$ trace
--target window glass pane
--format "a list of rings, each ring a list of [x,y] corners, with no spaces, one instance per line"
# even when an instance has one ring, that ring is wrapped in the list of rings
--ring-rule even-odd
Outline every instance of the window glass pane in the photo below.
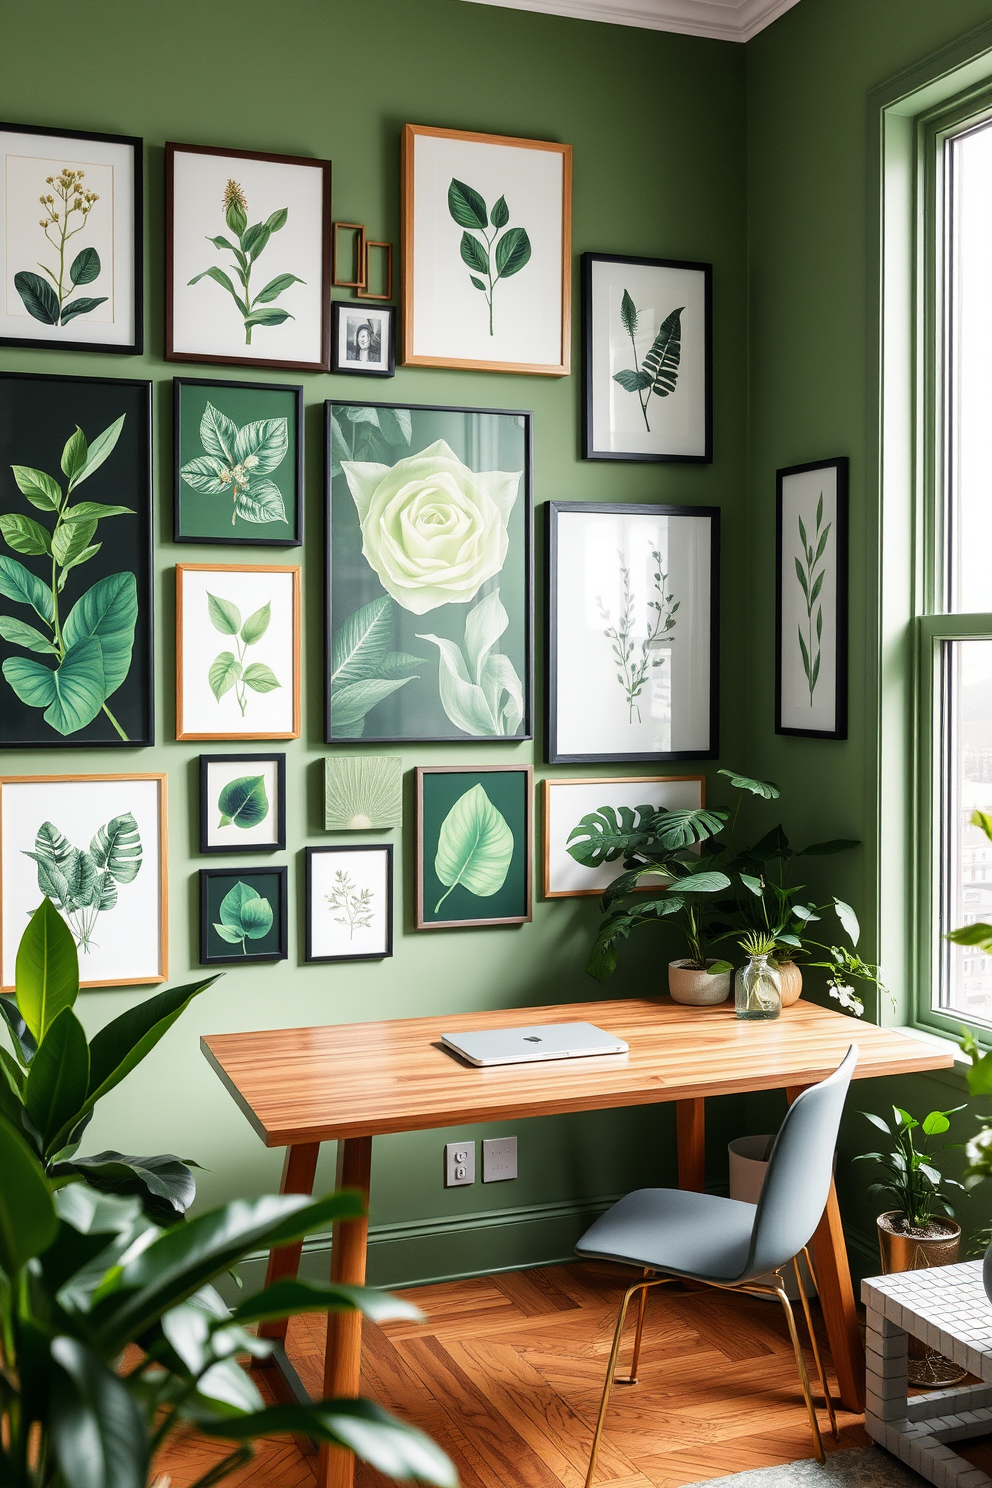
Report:
[[[951,188],[950,238],[947,255],[951,309],[948,340],[949,406],[948,474],[949,480],[949,608],[954,612],[974,613],[992,611],[992,381],[992,127],[990,123],[948,142]]]
[[[943,743],[940,776],[942,795],[940,934],[979,921],[992,922],[992,843],[969,820],[976,808],[992,814],[992,640],[944,641],[943,646]],[[992,956],[942,940],[939,1006],[972,1020],[992,1024]]]

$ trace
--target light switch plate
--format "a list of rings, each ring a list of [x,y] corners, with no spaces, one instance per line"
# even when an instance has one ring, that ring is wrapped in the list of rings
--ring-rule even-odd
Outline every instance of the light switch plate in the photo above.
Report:
[[[483,1139],[483,1183],[517,1179],[517,1138],[514,1136],[497,1139]]]
[[[475,1140],[447,1143],[445,1147],[445,1186],[449,1187],[475,1184]]]

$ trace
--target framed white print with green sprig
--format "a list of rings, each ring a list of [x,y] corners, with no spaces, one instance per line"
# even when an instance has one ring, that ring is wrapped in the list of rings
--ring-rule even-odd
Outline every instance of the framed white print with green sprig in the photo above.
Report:
[[[142,139],[133,137],[0,123],[0,280],[4,289],[0,305],[0,344],[134,354],[142,352]]]
[[[306,941],[305,958],[308,963],[350,960],[380,960],[393,955],[393,850],[390,844],[306,848]]]

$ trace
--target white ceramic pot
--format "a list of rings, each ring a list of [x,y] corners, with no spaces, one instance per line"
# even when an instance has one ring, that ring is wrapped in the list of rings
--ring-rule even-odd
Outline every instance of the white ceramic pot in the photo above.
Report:
[[[669,962],[669,991],[674,1001],[687,1005],[704,1006],[722,1003],[730,995],[731,973],[710,974],[708,970],[701,970],[689,959]],[[708,958],[707,966],[713,965],[716,958]]]

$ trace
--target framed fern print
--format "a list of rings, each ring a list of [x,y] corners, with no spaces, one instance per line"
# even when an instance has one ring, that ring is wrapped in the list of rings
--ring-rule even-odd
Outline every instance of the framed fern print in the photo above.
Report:
[[[590,459],[703,463],[712,461],[712,265],[702,263],[588,253],[583,255],[584,421],[584,457]]]
[[[416,772],[417,839],[415,927],[420,930],[521,924],[532,920],[533,770],[531,766],[420,766]]]
[[[785,735],[843,740],[847,738],[847,599],[848,459],[840,458],[789,467],[777,471],[776,520],[776,732]]]

